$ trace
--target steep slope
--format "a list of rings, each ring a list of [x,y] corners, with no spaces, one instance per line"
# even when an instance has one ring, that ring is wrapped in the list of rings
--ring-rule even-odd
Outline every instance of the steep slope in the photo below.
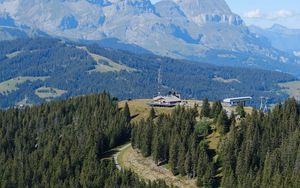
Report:
[[[223,67],[219,67],[208,64],[191,62],[152,55],[147,55],[135,54],[108,48],[102,48],[96,45],[91,45],[85,46],[60,40],[38,38],[36,39],[28,39],[0,42],[0,107],[6,107],[16,105],[24,105],[90,93],[95,93],[105,90],[122,99],[135,98],[152,98],[157,92],[157,73],[159,68],[161,68],[163,83],[162,93],[166,93],[173,89],[181,93],[184,98],[191,98],[202,99],[207,96],[212,100],[221,100],[227,97],[242,96],[246,96],[250,95],[254,97],[253,105],[259,102],[260,96],[269,96],[272,102],[278,102],[287,97],[287,94],[277,92],[280,90],[279,83],[296,80],[294,77],[283,73],[253,69]]]

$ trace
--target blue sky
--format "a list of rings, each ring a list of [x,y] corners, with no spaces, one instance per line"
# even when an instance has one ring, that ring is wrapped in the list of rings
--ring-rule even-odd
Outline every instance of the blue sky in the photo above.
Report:
[[[257,25],[265,28],[271,26],[276,23],[283,25],[290,28],[300,28],[300,0],[226,0],[233,12],[238,14],[243,17],[247,25]],[[154,3],[160,0],[150,0]]]

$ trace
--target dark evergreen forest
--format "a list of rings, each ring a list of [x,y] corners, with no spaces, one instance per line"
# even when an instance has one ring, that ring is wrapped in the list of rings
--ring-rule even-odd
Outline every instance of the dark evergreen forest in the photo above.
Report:
[[[285,103],[277,105],[267,114],[254,109],[248,115],[241,106],[228,117],[220,102],[215,102],[211,105],[205,98],[200,113],[197,105],[191,108],[179,107],[175,108],[171,114],[156,115],[154,108],[147,119],[131,125],[130,110],[126,104],[123,109],[119,109],[116,99],[105,93],[99,95],[90,95],[82,97],[77,97],[64,101],[48,103],[23,109],[10,109],[0,111],[0,186],[5,188],[12,187],[115,187],[168,187],[163,181],[151,182],[145,182],[132,172],[125,170],[119,171],[110,158],[104,157],[105,152],[131,139],[132,145],[135,149],[140,151],[145,158],[151,156],[157,165],[167,164],[174,175],[179,175],[197,179],[197,186],[202,187],[241,187],[262,187],[300,187],[300,105],[293,99],[289,99]],[[216,131],[220,136],[219,148],[215,149],[210,149],[207,136]]]
[[[293,188],[300,187],[300,124],[299,120],[300,116],[300,106],[294,99],[290,99],[283,104],[277,105],[268,115],[255,110],[243,120],[238,127],[232,126],[228,134],[224,139],[220,148],[220,158],[222,162],[223,170],[223,178],[221,184],[224,187],[262,187],[266,188],[283,187],[289,187]]]
[[[109,95],[104,93],[99,95],[92,95],[74,98],[66,101],[50,103],[22,110],[12,109],[0,112],[0,187],[5,188],[58,187],[70,187],[74,188],[87,187],[91,188],[95,187],[104,188],[120,187],[129,188],[144,188],[167,187],[164,182],[145,182],[139,179],[137,175],[129,171],[119,171],[111,161],[110,159],[102,159],[102,154],[114,147],[123,143],[129,140],[131,127],[130,122],[130,114],[127,107],[122,110],[118,109],[117,101],[112,99]]]

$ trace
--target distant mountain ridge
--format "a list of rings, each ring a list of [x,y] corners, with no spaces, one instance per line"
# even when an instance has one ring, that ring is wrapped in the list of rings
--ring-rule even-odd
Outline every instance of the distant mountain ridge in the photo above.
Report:
[[[244,23],[240,16],[233,14],[226,2],[223,0],[176,0],[175,2],[177,3],[184,12],[188,18],[192,20],[199,25],[211,22],[224,23],[232,24],[233,25],[241,25]]]
[[[272,48],[271,44],[266,42],[265,38],[251,33],[244,23],[240,16],[233,13],[224,0],[166,0],[153,4],[148,0],[37,0],[33,1],[17,0],[0,0],[0,11],[3,15],[7,15],[13,20],[6,20],[19,26],[25,25],[35,30],[39,30],[52,36],[60,37],[78,41],[100,41],[110,39],[116,39],[122,43],[138,46],[159,55],[182,59],[187,59],[201,62],[203,61],[211,63],[234,66],[261,68],[281,71],[299,75],[300,61],[296,56],[284,53]]]
[[[252,32],[262,36],[268,39],[273,46],[274,47],[283,51],[290,52],[300,52],[300,29],[290,29],[281,25],[275,23],[272,27],[265,29],[255,26],[251,26],[249,27],[251,31]]]

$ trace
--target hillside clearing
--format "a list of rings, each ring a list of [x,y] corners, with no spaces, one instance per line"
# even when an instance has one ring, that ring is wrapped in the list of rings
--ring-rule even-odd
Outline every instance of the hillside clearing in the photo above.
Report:
[[[89,73],[97,72],[101,73],[112,72],[122,72],[120,71],[134,72],[138,70],[131,68],[127,66],[116,63],[109,59],[105,57],[101,56],[97,54],[92,53],[86,48],[88,47],[76,47],[79,49],[86,51],[97,63],[97,64],[93,70],[89,71]]]
[[[145,158],[139,153],[135,150],[129,144],[129,146],[122,150],[118,156],[117,160],[118,160],[119,164],[124,168],[133,170],[136,173],[142,178],[146,180],[150,180],[152,181],[160,179],[163,179],[168,185],[172,185],[176,186],[180,188],[197,188],[196,184],[195,179],[188,179],[187,177],[175,176],[167,169],[162,166],[157,166],[154,161],[150,158]]]
[[[22,54],[22,51],[17,51],[13,52],[9,54],[6,55],[7,58],[11,59],[18,56],[21,52]]]
[[[225,79],[221,77],[217,77],[213,78],[214,81],[223,82],[221,83],[226,83],[227,84],[236,82],[237,83],[241,83],[240,80],[236,79]]]
[[[220,142],[220,136],[221,138],[220,134],[214,131],[209,135],[208,135],[206,139],[207,139],[208,143],[209,149],[216,150],[217,150]]]
[[[0,94],[5,95],[7,95],[12,92],[18,90],[18,85],[22,84],[28,81],[32,82],[40,80],[40,81],[44,81],[50,77],[17,77],[0,83]]]
[[[295,81],[291,82],[288,82],[279,84],[280,87],[282,87],[282,91],[286,93],[291,97],[295,97],[296,100],[300,100],[300,81]]]
[[[119,103],[119,107],[122,108],[123,108],[126,102],[127,102],[128,105],[130,110],[131,116],[134,117],[133,121],[135,122],[139,122],[140,120],[148,118],[151,108],[147,103],[151,102],[151,100],[149,99],[137,99],[139,100],[126,101],[122,101]],[[174,108],[154,108],[155,111],[157,115],[160,114],[164,113],[166,114],[170,114]]]
[[[55,98],[59,97],[67,92],[68,91],[57,89],[58,88],[45,87],[41,87],[35,90],[35,94],[39,97],[43,99],[54,98]]]
[[[149,115],[151,108],[148,104],[150,101],[151,103],[151,99],[138,99],[134,100],[124,101],[119,102],[119,107],[122,108],[124,107],[125,103],[127,103],[129,107],[130,111],[132,117],[134,117],[133,122],[138,122],[143,119],[147,119]],[[170,108],[165,108],[155,107],[154,109],[157,115],[162,114],[170,114],[175,108],[176,107]],[[193,107],[196,103],[199,107],[199,109],[198,110],[200,114],[202,103],[202,101],[200,100],[187,100],[188,104],[187,106],[189,107]],[[235,112],[236,108],[237,107],[228,106],[224,104],[223,105],[224,108],[228,113]],[[251,113],[252,109],[252,107],[246,107],[244,108],[246,112],[247,113]],[[212,107],[212,102],[211,105]]]

